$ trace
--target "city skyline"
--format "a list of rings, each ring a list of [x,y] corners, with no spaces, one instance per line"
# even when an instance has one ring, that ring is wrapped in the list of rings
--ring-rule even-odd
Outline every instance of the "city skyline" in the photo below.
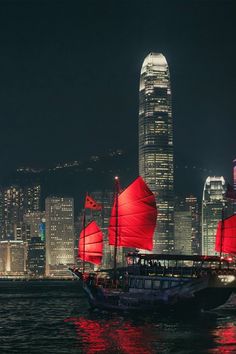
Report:
[[[110,148],[123,148],[131,155],[133,169],[138,164],[137,131],[139,73],[144,59],[150,51],[163,53],[169,64],[172,82],[175,147],[175,165],[199,167],[214,171],[213,175],[224,175],[227,179],[232,180],[232,161],[235,157],[236,147],[234,132],[236,127],[234,102],[235,88],[234,57],[236,52],[234,37],[235,29],[233,11],[235,6],[233,1],[196,1],[192,2],[180,1],[176,5],[170,2],[154,1],[130,3],[111,1],[98,4],[90,0],[86,6],[72,1],[69,5],[51,4],[43,1],[21,5],[2,1],[1,6],[1,30],[0,40],[3,48],[0,62],[2,69],[0,117],[1,125],[0,148],[0,177],[21,165],[46,166],[54,161],[76,160],[88,155],[102,152]],[[176,190],[194,192],[196,188],[202,189],[205,176],[198,178],[196,169],[192,168],[185,173],[176,169]],[[144,19],[143,12],[149,14]]]

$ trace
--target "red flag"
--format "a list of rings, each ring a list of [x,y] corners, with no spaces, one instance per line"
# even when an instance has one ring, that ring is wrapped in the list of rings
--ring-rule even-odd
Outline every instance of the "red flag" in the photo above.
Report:
[[[93,198],[88,195],[87,194],[85,201],[85,209],[88,208],[86,209],[100,210],[102,209],[102,205],[96,202]]]
[[[233,200],[236,200],[236,192],[232,186],[228,183],[227,185],[227,189],[225,194],[225,198]]]

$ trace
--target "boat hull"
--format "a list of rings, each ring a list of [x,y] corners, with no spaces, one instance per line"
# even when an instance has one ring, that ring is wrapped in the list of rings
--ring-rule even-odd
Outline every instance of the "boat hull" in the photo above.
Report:
[[[174,302],[167,302],[161,299],[158,299],[154,301],[144,301],[143,298],[136,299],[136,301],[133,301],[128,304],[122,301],[122,295],[110,296],[110,299],[107,298],[103,299],[98,299],[97,297],[89,298],[89,303],[92,308],[101,309],[99,310],[117,311],[134,312],[138,311],[149,312],[183,312],[187,313],[189,311],[194,312],[206,311],[214,309],[226,303],[233,291],[229,289],[220,289],[215,292],[215,289],[207,289],[197,294],[193,297],[184,298],[180,298]]]
[[[103,310],[116,311],[129,311],[133,312],[138,311],[152,312],[173,311],[184,311],[185,313],[189,310],[193,311],[210,310],[218,307],[226,303],[232,293],[235,289],[235,282],[228,284],[223,284],[221,280],[215,275],[211,275],[198,278],[184,278],[137,276],[133,275],[128,278],[128,286],[121,288],[106,288],[97,284],[93,281],[83,281],[81,277],[77,275],[88,298],[89,303],[91,307]],[[138,288],[130,284],[140,284],[141,281],[144,287],[147,280],[150,285],[150,289]],[[160,284],[158,288],[153,289],[157,281]]]

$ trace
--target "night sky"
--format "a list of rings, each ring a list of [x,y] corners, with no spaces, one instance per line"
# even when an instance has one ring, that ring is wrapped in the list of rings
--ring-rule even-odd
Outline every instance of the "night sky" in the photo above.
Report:
[[[230,180],[232,159],[236,157],[236,1],[183,1],[133,0],[35,1],[9,1],[0,1],[0,119],[1,123],[0,138],[0,177],[20,165],[47,166],[58,161],[84,159],[91,154],[102,153],[108,149],[121,148],[127,151],[133,162],[134,170],[137,166],[138,144],[138,94],[140,69],[145,56],[150,52],[161,52],[166,56],[170,69],[172,89],[174,128],[174,146],[176,173],[176,189],[181,192],[193,192],[202,188],[202,180],[196,178],[208,173],[223,175]]]

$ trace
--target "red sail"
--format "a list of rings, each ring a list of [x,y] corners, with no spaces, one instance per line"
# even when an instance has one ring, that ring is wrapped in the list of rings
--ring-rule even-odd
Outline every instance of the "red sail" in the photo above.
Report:
[[[226,253],[235,253],[236,255],[236,215],[232,215],[234,216],[229,217],[218,223],[217,231],[216,236],[216,242],[215,247],[216,251]]]
[[[117,246],[139,248],[149,250],[153,250],[153,236],[156,224],[157,213],[155,197],[141,177],[138,177],[133,183],[118,196],[118,215]],[[116,201],[115,201],[112,209],[108,234],[109,236],[109,241],[110,245],[115,245],[116,229]]]
[[[102,259],[103,241],[103,236],[101,231],[95,221],[92,221],[81,231],[79,240],[78,251],[78,257],[83,260],[92,263],[96,264],[100,264]]]

